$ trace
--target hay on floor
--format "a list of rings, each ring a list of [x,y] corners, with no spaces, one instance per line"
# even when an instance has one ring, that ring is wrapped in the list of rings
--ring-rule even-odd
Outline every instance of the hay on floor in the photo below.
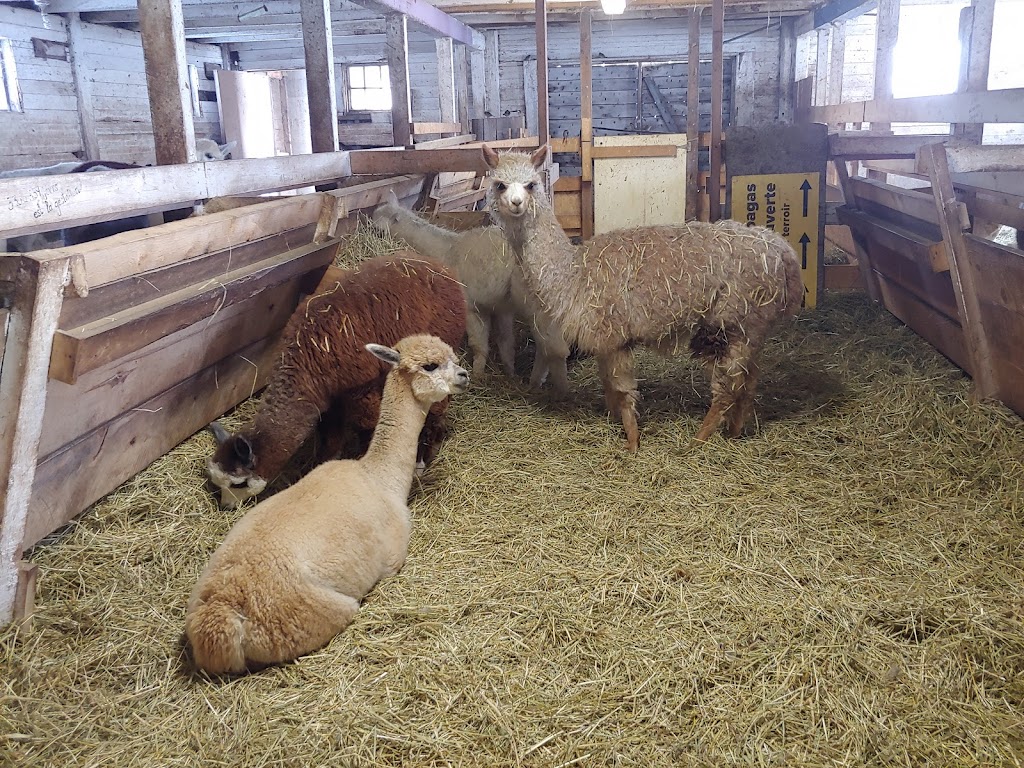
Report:
[[[971,403],[968,380],[920,339],[861,296],[831,297],[778,332],[765,352],[755,434],[689,446],[710,398],[704,374],[688,361],[640,354],[642,434],[639,455],[627,456],[620,430],[603,412],[592,360],[579,361],[569,372],[575,395],[567,404],[554,404],[495,374],[453,402],[453,434],[413,495],[413,541],[405,569],[372,592],[352,626],[323,650],[285,666],[224,683],[193,675],[181,645],[185,601],[204,563],[240,513],[219,511],[202,475],[213,438],[199,433],[30,553],[42,571],[33,630],[0,635],[0,764],[26,766],[672,766],[1019,765],[1024,759],[1024,471],[1024,431],[1017,416],[1000,407]]]

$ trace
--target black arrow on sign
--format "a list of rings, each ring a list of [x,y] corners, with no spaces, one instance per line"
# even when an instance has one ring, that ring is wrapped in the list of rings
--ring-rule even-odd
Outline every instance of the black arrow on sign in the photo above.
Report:
[[[802,245],[802,252],[801,256],[802,260],[802,269],[807,269],[807,251],[810,240],[809,236],[804,232],[798,242]]]
[[[803,209],[802,213],[803,217],[807,217],[808,215],[809,191],[813,188],[806,178],[800,187],[803,192]]]

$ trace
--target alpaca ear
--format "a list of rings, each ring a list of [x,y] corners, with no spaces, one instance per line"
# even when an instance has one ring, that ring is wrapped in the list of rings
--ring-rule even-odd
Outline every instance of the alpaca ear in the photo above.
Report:
[[[237,435],[233,443],[234,451],[241,464],[247,469],[253,469],[255,464],[254,455],[252,445],[248,439],[241,435]]]
[[[398,366],[400,359],[400,354],[395,350],[387,346],[371,343],[364,345],[369,352],[379,359],[393,366]]]
[[[218,445],[218,446],[230,439],[231,435],[229,431],[219,422],[215,421],[208,425],[208,427],[213,434]]]
[[[535,169],[539,170],[543,168],[547,161],[549,148],[547,143],[536,150],[531,156],[532,163]]]
[[[497,167],[499,162],[499,157],[497,152],[486,144],[482,146],[482,152],[485,163],[487,164],[489,168],[493,169]]]

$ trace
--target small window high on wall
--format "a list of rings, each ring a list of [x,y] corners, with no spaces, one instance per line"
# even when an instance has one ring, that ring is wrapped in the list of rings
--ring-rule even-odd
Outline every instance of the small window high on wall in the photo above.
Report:
[[[11,41],[6,38],[0,38],[0,111],[23,112],[23,105],[15,67],[15,61]]]
[[[392,106],[392,101],[389,74],[389,69],[387,65],[354,65],[349,67],[350,108],[355,111],[390,110]]]

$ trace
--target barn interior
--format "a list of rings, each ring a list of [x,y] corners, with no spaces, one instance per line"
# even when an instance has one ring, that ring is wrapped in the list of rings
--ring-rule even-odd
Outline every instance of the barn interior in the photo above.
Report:
[[[547,0],[500,2],[401,0],[51,0],[0,4],[0,599],[0,759],[10,765],[581,765],[706,766],[1020,765],[1024,760],[1024,429],[1024,67],[1018,45],[1024,0]],[[521,328],[515,379],[494,369],[451,402],[449,437],[412,491],[413,533],[406,567],[372,591],[351,626],[316,654],[228,681],[196,672],[182,635],[187,597],[212,552],[245,511],[221,509],[205,475],[215,418],[235,429],[251,419],[276,362],[284,325],[333,264],[344,268],[403,247],[366,220],[392,192],[408,207],[453,230],[487,225],[485,145],[514,152],[550,147],[542,171],[559,225],[576,241],[628,226],[735,219],[779,230],[801,258],[805,307],[771,334],[763,351],[754,422],[742,438],[691,442],[711,398],[699,363],[639,349],[641,450],[625,452],[619,423],[606,413],[594,359],[572,359],[568,400],[526,387],[534,346]],[[308,445],[266,493],[296,484],[315,461]],[[78,242],[73,233],[113,223],[103,236]]]

